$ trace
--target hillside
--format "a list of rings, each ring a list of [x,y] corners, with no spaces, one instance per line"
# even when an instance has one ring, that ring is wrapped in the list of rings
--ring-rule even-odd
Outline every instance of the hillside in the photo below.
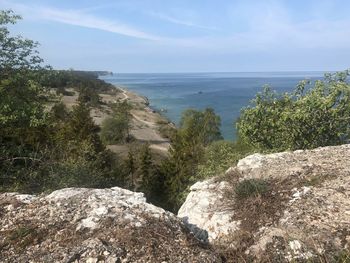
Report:
[[[100,126],[104,120],[112,115],[111,103],[126,101],[132,106],[131,113],[132,117],[130,134],[139,142],[149,142],[152,149],[161,154],[165,154],[168,150],[170,144],[168,139],[163,137],[160,133],[160,129],[165,126],[173,127],[174,126],[158,113],[154,111],[149,107],[147,98],[141,96],[127,90],[116,87],[116,90],[121,91],[116,93],[108,92],[99,92],[98,94],[101,99],[101,105],[93,107],[91,111],[91,115],[95,123]],[[67,89],[69,95],[62,95],[62,102],[70,109],[78,103],[79,91],[72,89]],[[124,144],[119,144],[117,145],[109,145],[108,148],[117,153],[122,155],[126,155],[128,151],[128,146]]]

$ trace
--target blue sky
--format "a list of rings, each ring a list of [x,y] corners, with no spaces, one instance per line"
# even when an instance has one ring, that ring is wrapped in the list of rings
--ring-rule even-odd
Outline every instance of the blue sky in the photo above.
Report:
[[[10,28],[14,33],[23,35],[40,42],[40,53],[47,63],[59,69],[69,68],[89,70],[110,70],[114,72],[215,72],[270,71],[299,71],[306,70],[315,71],[324,70],[328,71],[349,69],[350,53],[350,0],[244,0],[240,1],[228,0],[102,0],[95,1],[87,0],[0,0],[0,9],[12,9],[23,16],[23,21]]]

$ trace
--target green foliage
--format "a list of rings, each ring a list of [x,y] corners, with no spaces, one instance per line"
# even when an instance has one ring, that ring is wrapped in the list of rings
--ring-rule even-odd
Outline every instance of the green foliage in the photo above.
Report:
[[[267,182],[261,179],[247,179],[245,180],[240,182],[236,185],[235,190],[235,194],[238,199],[244,199],[250,197],[255,197],[263,194],[267,192],[268,190],[268,186]]]
[[[14,75],[10,79],[2,80],[0,82],[0,124],[1,128],[0,135],[0,142],[15,140],[19,143],[32,143],[32,138],[42,136],[42,132],[40,130],[44,128],[47,124],[48,116],[44,110],[44,105],[45,99],[39,95],[39,86],[34,82],[21,79],[15,79],[18,77]]]
[[[104,148],[98,135],[99,129],[94,123],[90,115],[90,106],[82,102],[73,108],[73,112],[68,112],[63,103],[56,103],[50,110],[49,101],[53,96],[47,90],[70,87],[79,87],[84,81],[96,84],[93,88],[106,91],[111,90],[111,85],[105,84],[94,75],[67,71],[57,71],[42,69],[40,65],[42,61],[35,49],[37,45],[34,41],[24,39],[20,36],[12,37],[6,25],[14,23],[20,18],[11,11],[0,11],[0,117],[0,191],[40,192],[69,186],[104,187],[109,187],[117,185],[123,181],[125,175],[117,156]]]
[[[128,122],[124,118],[120,118],[119,116],[115,117],[111,117],[107,118],[102,122],[101,133],[101,138],[104,143],[109,145],[116,144],[123,142],[124,142],[127,136]]]
[[[350,116],[350,86],[346,80],[350,72],[347,71],[342,73],[325,75],[324,81],[316,81],[313,87],[306,89],[307,82],[305,81],[299,84],[293,93],[278,94],[266,87],[262,93],[259,93],[253,101],[254,105],[243,109],[240,117],[237,123],[237,127],[240,139],[256,148],[261,150],[274,151],[301,149],[306,149],[330,145],[336,145],[344,143],[350,139],[350,128],[349,124]]]
[[[128,189],[134,190],[135,188],[135,174],[137,167],[136,161],[134,157],[134,154],[129,150],[127,158],[124,163],[125,171],[127,175],[128,175],[126,179],[123,183]]]
[[[220,140],[222,141],[215,141],[205,148],[204,156],[203,161],[199,164],[197,179],[203,179],[216,176],[222,174],[229,168],[236,165],[239,160],[243,158],[250,153],[251,149],[247,146],[241,144],[237,142],[226,141]]]
[[[131,106],[125,101],[123,102],[119,102],[112,105],[113,113],[112,117],[106,118],[102,123],[101,134],[101,138],[105,144],[116,144],[130,141],[131,138],[130,133],[131,113],[130,115]]]
[[[65,128],[64,133],[65,140],[86,141],[94,146],[94,151],[99,152],[103,150],[102,144],[98,135],[99,128],[94,122],[90,114],[90,109],[87,105],[80,102],[79,104],[73,107],[73,110]]]
[[[220,130],[221,121],[219,116],[215,114],[214,110],[211,108],[207,108],[203,111],[199,111],[192,109],[187,110],[182,113],[182,117],[180,121],[180,130],[186,132],[190,131],[198,137],[201,143],[205,146],[209,144],[214,141],[223,139]]]
[[[148,144],[146,144],[142,146],[140,154],[139,169],[139,173],[142,179],[141,188],[144,193],[148,196],[152,194],[154,179],[153,177],[154,173],[154,166],[153,164],[151,151]]]
[[[36,78],[38,69],[41,69],[40,64],[43,61],[38,57],[36,49],[37,45],[35,42],[25,39],[20,36],[11,36],[9,31],[6,26],[9,24],[15,24],[20,17],[16,15],[11,11],[0,11],[0,45],[1,47],[0,54],[0,125],[2,128],[0,132],[0,140],[8,140],[15,137],[19,134],[26,138],[25,132],[35,133],[39,127],[45,125],[47,116],[45,114],[43,104],[46,100],[44,93],[45,90],[41,87]]]
[[[157,125],[159,126],[158,130],[160,134],[163,138],[167,138],[170,139],[174,137],[176,132],[175,124],[174,126],[170,121],[162,119],[158,121],[157,120]]]
[[[98,107],[101,103],[101,99],[96,90],[93,86],[89,86],[89,83],[82,83],[80,87],[78,89],[79,94],[78,99],[78,101],[82,103],[87,104],[90,106],[93,106]]]
[[[60,102],[54,104],[51,110],[51,117],[56,120],[63,121],[67,120],[69,116],[68,110],[64,103]]]
[[[165,160],[162,165],[162,173],[166,175],[166,182],[168,205],[172,211],[176,211],[185,199],[189,186],[198,180],[198,166],[203,160],[205,147],[214,141],[222,138],[220,131],[220,118],[216,115],[212,109],[206,109],[202,112],[191,109],[184,112],[180,123],[180,127],[176,132],[172,138],[172,143],[169,151],[170,155],[169,159]]]
[[[1,48],[0,53],[0,73],[1,79],[7,78],[14,73],[12,72],[19,71],[36,70],[41,68],[39,64],[43,61],[38,55],[38,51],[36,50],[38,43],[20,36],[11,36],[9,31],[7,25],[11,24],[15,24],[21,17],[15,14],[10,10],[0,10],[0,44]]]

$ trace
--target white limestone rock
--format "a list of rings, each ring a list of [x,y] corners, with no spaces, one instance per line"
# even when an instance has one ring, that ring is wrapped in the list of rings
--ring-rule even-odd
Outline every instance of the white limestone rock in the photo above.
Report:
[[[239,221],[234,221],[231,214],[227,211],[218,209],[224,200],[223,194],[226,186],[227,188],[229,183],[223,182],[216,182],[213,180],[208,180],[210,181],[199,182],[195,184],[190,188],[191,192],[187,197],[185,202],[178,211],[178,216],[181,217],[195,235],[199,238],[205,241],[207,240],[212,241],[226,235],[231,231],[237,229],[240,223]]]
[[[213,179],[198,183],[192,186],[185,202],[180,209],[178,215],[185,220],[193,231],[207,231],[210,242],[214,244],[226,239],[232,239],[225,244],[229,247],[233,244],[237,244],[239,233],[251,233],[251,246],[245,248],[245,255],[253,257],[259,262],[259,258],[265,255],[272,261],[287,262],[294,260],[305,260],[322,255],[334,256],[338,252],[350,249],[350,144],[340,146],[326,147],[310,150],[302,150],[265,155],[259,154],[253,154],[239,161],[236,167],[231,167],[227,172],[227,176],[234,176],[234,180],[223,182]],[[259,202],[267,207],[271,201],[271,206],[266,215],[254,214],[254,217],[249,218],[249,211],[244,212],[245,218],[237,217],[242,208],[235,198],[225,199],[224,188],[233,190],[236,184],[246,179],[263,179],[273,186],[269,191],[268,199],[258,200],[256,209],[259,209]],[[233,209],[225,210],[225,205],[230,202]]]
[[[19,195],[15,193],[0,194],[0,248],[5,248],[0,250],[0,262],[100,262],[103,258],[103,262],[160,262],[164,261],[175,262],[220,262],[219,257],[213,252],[203,247],[183,226],[181,220],[171,213],[146,202],[144,195],[120,188],[116,187],[108,189],[68,188],[55,191],[48,195],[32,196]],[[12,204],[12,209],[5,208]]]

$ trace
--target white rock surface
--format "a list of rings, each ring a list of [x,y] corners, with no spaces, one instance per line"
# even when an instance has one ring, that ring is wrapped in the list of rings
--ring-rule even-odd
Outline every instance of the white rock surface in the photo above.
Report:
[[[48,195],[34,196],[11,193],[0,194],[0,262],[133,262],[220,262],[219,256],[202,246],[183,226],[181,220],[171,213],[148,203],[142,193],[136,193],[117,187],[109,189],[99,189],[69,188],[55,191]]]
[[[212,241],[222,236],[228,235],[230,230],[231,231],[238,229],[240,222],[232,221],[232,215],[223,209],[223,210],[218,209],[224,200],[223,191],[229,185],[225,182],[215,182],[212,180],[208,180],[210,181],[198,182],[190,188],[191,192],[187,197],[185,202],[178,211],[178,216],[182,218],[189,227],[192,232],[200,239],[205,241],[207,240]]]
[[[239,161],[236,167],[228,168],[227,175],[235,176],[235,180],[229,180],[231,185],[226,182],[219,183],[217,179],[213,179],[195,184],[179,211],[178,215],[188,221],[190,229],[199,229],[207,231],[210,242],[215,243],[232,238],[226,245],[240,243],[236,238],[242,233],[249,233],[253,242],[246,249],[245,254],[258,258],[267,253],[271,261],[288,262],[292,260],[304,260],[326,254],[332,256],[341,251],[350,249],[350,144],[341,146],[329,147],[307,150],[264,155],[260,154],[254,154]],[[233,190],[237,183],[248,179],[262,179],[272,185],[266,198],[257,199],[255,210],[260,210],[259,203],[269,208],[269,201],[271,205],[266,215],[253,214],[258,218],[249,217],[249,211],[245,211],[245,218],[239,218],[239,210],[244,210],[236,198],[224,199],[224,188]],[[229,201],[234,209],[225,210]]]

